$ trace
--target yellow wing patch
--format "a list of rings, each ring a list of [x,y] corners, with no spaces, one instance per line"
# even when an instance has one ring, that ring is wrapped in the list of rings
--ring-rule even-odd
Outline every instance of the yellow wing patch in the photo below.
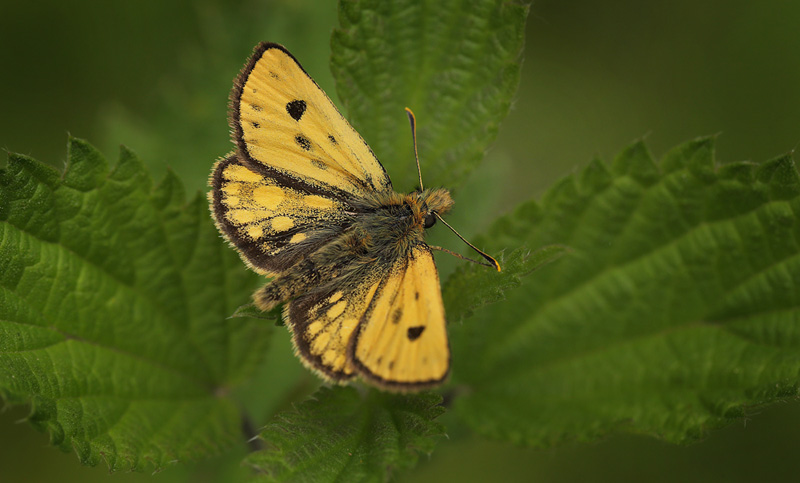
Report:
[[[448,375],[450,358],[444,309],[440,291],[438,275],[430,249],[425,245],[418,245],[411,253],[408,259],[397,263],[383,283],[377,296],[372,300],[367,314],[351,343],[350,354],[354,365],[362,376],[376,384],[397,390],[413,389],[440,384]]]
[[[214,189],[210,193],[212,207],[218,227],[239,250],[247,263],[261,273],[279,272],[293,265],[302,256],[342,231],[348,220],[340,201],[314,194],[310,194],[279,184],[276,180],[254,171],[234,155],[218,162],[212,175],[211,183]]]
[[[366,143],[342,116],[327,96],[307,74],[293,56],[280,46],[266,43],[258,46],[251,60],[241,73],[231,96],[231,125],[241,158],[263,165],[287,177],[310,186],[327,190],[332,189],[356,196],[376,191],[385,191],[391,188],[389,177]]]

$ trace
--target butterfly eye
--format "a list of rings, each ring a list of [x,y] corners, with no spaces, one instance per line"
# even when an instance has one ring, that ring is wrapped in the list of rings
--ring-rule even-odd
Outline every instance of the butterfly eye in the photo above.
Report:
[[[427,212],[429,213],[425,216],[424,223],[424,228],[426,229],[432,227],[436,222],[436,218],[433,212]]]

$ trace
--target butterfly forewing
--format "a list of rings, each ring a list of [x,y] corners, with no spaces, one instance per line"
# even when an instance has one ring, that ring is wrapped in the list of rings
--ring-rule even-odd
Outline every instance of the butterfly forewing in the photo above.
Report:
[[[406,257],[399,257],[391,262],[367,265],[360,271],[323,289],[297,298],[287,306],[285,317],[293,331],[296,350],[307,365],[333,380],[342,381],[359,374],[374,384],[392,390],[413,390],[441,383],[447,376],[449,368],[449,351],[446,334],[444,313],[435,265],[429,248],[421,243]]]
[[[391,186],[388,176],[366,143],[341,115],[327,96],[307,74],[293,56],[280,45],[265,43],[258,46],[252,58],[237,80],[231,99],[231,125],[241,157],[268,172],[272,171],[285,178],[286,183],[298,182],[314,190],[321,189],[333,196],[362,196],[366,193],[389,190]]]
[[[378,385],[397,390],[414,389],[440,384],[447,377],[449,370],[449,348],[447,338],[445,317],[438,276],[431,252],[427,245],[419,244],[412,250],[407,258],[399,259],[388,271],[362,319],[349,347],[349,353],[355,367],[362,376]]]

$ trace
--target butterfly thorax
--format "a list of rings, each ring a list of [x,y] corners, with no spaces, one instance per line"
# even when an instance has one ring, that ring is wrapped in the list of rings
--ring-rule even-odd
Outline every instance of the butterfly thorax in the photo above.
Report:
[[[433,226],[436,220],[434,213],[441,215],[446,214],[452,208],[453,202],[448,190],[438,188],[403,194],[394,192],[376,193],[371,197],[363,200],[363,206],[359,206],[359,212],[354,218],[354,229],[362,231],[369,238],[365,247],[366,251],[376,253],[384,253],[391,256],[402,256],[415,245],[424,239],[424,230]]]

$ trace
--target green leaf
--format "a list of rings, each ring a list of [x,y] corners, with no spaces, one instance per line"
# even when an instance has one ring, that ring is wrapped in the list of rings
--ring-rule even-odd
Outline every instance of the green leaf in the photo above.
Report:
[[[332,67],[340,97],[347,108],[351,122],[370,145],[391,175],[395,189],[403,191],[418,185],[409,125],[404,112],[406,106],[416,113],[419,150],[426,185],[457,188],[481,160],[485,151],[496,136],[499,123],[506,115],[519,81],[521,54],[528,3],[519,1],[481,0],[465,3],[454,0],[405,0],[388,2],[379,0],[364,1],[342,0],[339,9],[340,26],[332,36]]]
[[[322,388],[312,398],[297,405],[294,409],[278,414],[261,433],[261,438],[270,448],[253,454],[245,461],[262,474],[265,481],[387,481],[397,470],[412,467],[416,464],[419,453],[429,454],[433,449],[436,438],[444,434],[443,426],[433,420],[445,411],[441,404],[441,396],[431,393],[412,395],[389,394],[370,389],[364,395],[352,387]]]
[[[474,310],[485,305],[505,300],[505,293],[521,285],[522,278],[550,263],[555,261],[570,251],[568,247],[559,245],[549,245],[538,249],[533,252],[525,247],[517,249],[507,257],[502,257],[498,260],[503,270],[499,273],[490,268],[472,265],[463,265],[449,278],[443,289],[443,297],[446,310],[448,323],[452,324],[471,316]]]
[[[278,325],[282,325],[281,316],[283,307],[280,305],[274,308],[269,311],[265,312],[260,309],[254,303],[245,304],[237,308],[230,317],[246,317],[258,319],[278,321]]]
[[[798,395],[800,365],[800,184],[795,164],[788,155],[759,165],[741,162],[718,167],[713,162],[713,140],[705,137],[677,147],[656,166],[641,142],[624,151],[609,168],[598,161],[553,187],[540,203],[528,202],[496,223],[481,243],[490,253],[506,246],[564,244],[572,249],[568,255],[534,273],[502,303],[479,309],[473,318],[450,327],[453,351],[453,381],[464,389],[453,410],[481,434],[541,446],[571,439],[587,440],[617,430],[651,434],[675,442],[693,441],[708,429],[745,417],[751,407]],[[461,287],[453,281],[447,287]]]
[[[171,173],[156,189],[135,154],[123,148],[118,164],[110,173],[104,157],[86,142],[70,138],[67,171],[62,175],[29,157],[10,154],[8,168],[0,172],[0,368],[0,394],[9,401],[32,403],[31,423],[50,432],[53,443],[66,450],[74,448],[82,463],[95,465],[102,457],[112,470],[138,469],[209,456],[241,440],[239,409],[227,395],[231,387],[251,372],[263,353],[271,325],[247,319],[227,319],[254,286],[256,276],[244,270],[238,256],[223,244],[208,215],[207,201],[200,194],[186,204],[181,184]]]

